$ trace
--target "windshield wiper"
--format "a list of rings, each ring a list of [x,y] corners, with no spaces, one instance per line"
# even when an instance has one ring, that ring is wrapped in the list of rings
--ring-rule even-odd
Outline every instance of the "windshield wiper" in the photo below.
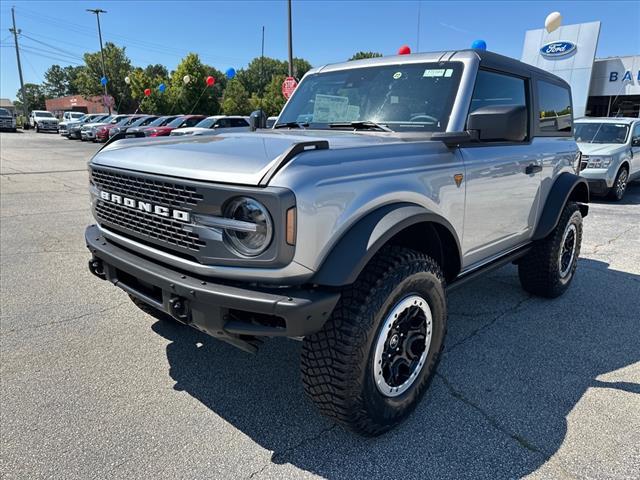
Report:
[[[283,128],[306,128],[310,125],[309,124],[308,122],[287,122],[283,123],[279,123],[273,126],[274,129]]]
[[[347,128],[349,127],[355,130],[374,130],[388,132],[392,132],[394,131],[384,125],[371,121],[355,121],[351,122],[337,122],[327,124],[331,128]]]

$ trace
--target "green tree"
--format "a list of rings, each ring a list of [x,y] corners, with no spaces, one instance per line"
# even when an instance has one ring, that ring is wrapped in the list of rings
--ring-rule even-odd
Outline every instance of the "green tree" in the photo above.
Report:
[[[66,96],[68,91],[67,77],[64,70],[60,65],[54,64],[45,72],[44,77],[45,80],[43,85],[43,89],[46,96],[50,98],[54,98]]]
[[[198,55],[194,53],[190,53],[183,58],[171,76],[170,85],[168,89],[168,97],[172,103],[171,112],[175,113],[217,115],[220,111],[220,101],[222,97],[226,80],[221,72],[202,63]],[[212,76],[216,79],[213,87],[207,87],[206,80],[208,76]],[[188,74],[191,80],[188,84],[184,84],[183,79]]]
[[[225,115],[246,115],[250,113],[252,109],[248,92],[246,90],[240,81],[236,79],[233,79],[228,82],[223,95],[222,110]]]
[[[29,111],[34,110],[43,110],[46,108],[45,103],[45,95],[44,90],[41,85],[30,83],[26,83],[24,86]],[[22,90],[18,90],[16,94],[17,101],[15,103],[17,109],[23,110],[24,106],[24,99],[22,95]],[[27,116],[30,112],[26,112]]]
[[[286,77],[286,75],[283,74],[279,75],[274,75],[266,88],[263,96],[261,97],[255,94],[251,98],[251,104],[253,109],[257,109],[261,108],[268,116],[275,116],[279,114],[286,102],[286,100],[282,93],[282,83]]]
[[[67,66],[63,68],[64,72],[67,89],[67,95],[75,95],[79,93],[78,80],[78,75],[86,68],[83,66]]]
[[[144,70],[147,75],[152,78],[158,77],[166,79],[170,76],[167,69],[164,65],[158,64],[149,64]]]
[[[353,55],[348,59],[349,61],[370,58],[375,58],[384,56],[381,53],[369,51],[370,52],[360,51]]]
[[[108,80],[107,89],[109,94],[114,97],[116,109],[121,112],[128,112],[133,110],[135,106],[128,87],[123,79],[130,73],[132,68],[131,63],[125,52],[125,47],[119,47],[108,41],[104,47],[106,76]],[[79,72],[76,79],[79,93],[85,96],[101,95],[104,89],[101,84],[102,72],[102,64],[100,51],[94,53],[85,53],[84,57],[86,68]]]
[[[250,94],[256,94],[260,99],[263,95],[265,90],[272,80],[275,75],[288,75],[288,62],[268,57],[255,57],[248,65],[246,69],[241,69],[238,73],[238,78]],[[293,58],[294,76],[299,79],[312,67],[309,62],[300,58]]]

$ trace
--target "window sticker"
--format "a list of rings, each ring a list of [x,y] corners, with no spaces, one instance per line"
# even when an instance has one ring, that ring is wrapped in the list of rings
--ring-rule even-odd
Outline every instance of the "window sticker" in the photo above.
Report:
[[[359,120],[360,116],[360,107],[356,105],[348,105],[347,107],[346,118],[347,116],[346,121],[355,121]]]
[[[349,103],[348,97],[322,94],[316,94],[314,103],[313,122],[320,122],[324,123],[344,121],[348,111]]]
[[[453,69],[446,69],[444,76],[445,77],[451,77],[453,73]]]
[[[397,72],[393,74],[393,79],[397,79],[396,80],[401,78],[402,76],[402,72]]]
[[[390,102],[391,104],[395,104],[399,103],[399,97],[394,95],[390,96]]]
[[[426,69],[423,75],[423,77],[442,77],[445,73],[446,69]]]

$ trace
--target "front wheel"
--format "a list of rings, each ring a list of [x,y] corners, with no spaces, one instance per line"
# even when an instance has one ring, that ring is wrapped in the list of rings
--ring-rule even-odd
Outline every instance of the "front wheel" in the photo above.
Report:
[[[555,298],[563,294],[569,286],[574,276],[580,251],[582,235],[582,216],[578,205],[574,202],[569,202],[565,206],[556,227],[549,236],[535,244],[530,252],[518,262],[519,279],[524,290],[535,295],[550,298]]]
[[[38,124],[36,124],[35,127],[36,133],[39,133],[40,131]]]
[[[332,315],[320,331],[304,339],[301,362],[302,376],[305,392],[323,414],[360,434],[370,436],[378,435],[396,426],[411,413],[428,387],[436,368],[443,346],[446,329],[447,309],[443,275],[436,262],[424,254],[402,247],[385,247],[367,266],[353,285],[345,289]]]
[[[609,190],[608,197],[615,201],[619,201],[623,198],[626,191],[628,180],[628,170],[624,165],[619,171],[616,177],[613,187]]]

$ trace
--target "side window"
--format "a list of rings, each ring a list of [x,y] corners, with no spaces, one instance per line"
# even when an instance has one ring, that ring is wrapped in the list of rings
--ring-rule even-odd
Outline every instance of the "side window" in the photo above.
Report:
[[[482,107],[501,105],[526,106],[526,87],[525,80],[520,78],[504,74],[480,70],[477,75],[473,96],[471,102],[470,113]]]
[[[572,132],[572,115],[570,91],[564,87],[542,81],[537,81],[538,110],[538,127],[541,132]]]
[[[235,119],[231,119],[231,126],[234,127],[244,127],[249,126],[248,122],[244,119],[241,119],[237,118]]]
[[[194,126],[202,120],[202,118],[200,117],[193,117],[188,119],[180,126],[185,127],[192,127]]]
[[[636,122],[634,127],[632,137],[632,146],[636,147],[640,147],[640,122]]]

